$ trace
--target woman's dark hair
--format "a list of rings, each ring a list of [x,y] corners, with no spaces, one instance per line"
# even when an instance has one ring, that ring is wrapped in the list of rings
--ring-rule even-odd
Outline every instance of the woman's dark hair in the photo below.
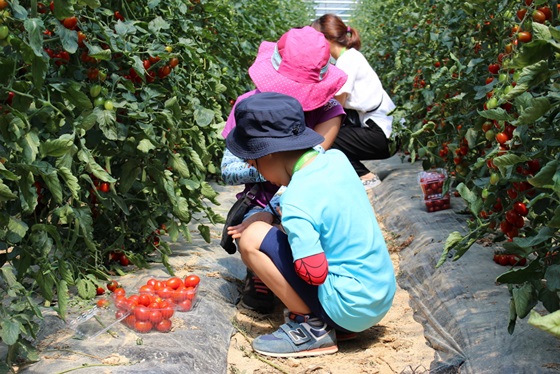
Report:
[[[347,48],[353,48],[360,51],[361,43],[358,31],[351,27],[346,25],[338,15],[328,13],[313,21],[311,25],[314,29],[323,33],[326,39],[330,41],[333,41]]]

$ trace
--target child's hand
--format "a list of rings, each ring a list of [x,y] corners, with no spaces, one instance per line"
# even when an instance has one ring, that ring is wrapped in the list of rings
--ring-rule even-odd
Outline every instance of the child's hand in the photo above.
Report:
[[[233,226],[228,227],[228,235],[231,235],[234,240],[240,238],[244,230],[251,224],[255,222],[260,221],[270,224],[274,223],[273,222],[273,217],[270,213],[266,212],[259,212],[254,214],[249,217],[239,225]]]

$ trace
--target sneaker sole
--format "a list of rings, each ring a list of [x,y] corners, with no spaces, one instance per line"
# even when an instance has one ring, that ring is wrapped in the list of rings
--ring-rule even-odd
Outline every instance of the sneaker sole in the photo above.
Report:
[[[265,352],[260,350],[254,349],[257,353],[267,356],[283,358],[298,357],[318,356],[328,354],[332,354],[338,352],[338,346],[337,345],[333,346],[327,347],[297,352],[283,353],[269,352]]]

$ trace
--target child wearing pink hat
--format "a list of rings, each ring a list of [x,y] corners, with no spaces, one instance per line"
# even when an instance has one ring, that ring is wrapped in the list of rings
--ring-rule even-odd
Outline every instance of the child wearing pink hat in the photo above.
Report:
[[[393,117],[389,114],[396,106],[384,89],[378,76],[360,51],[361,43],[359,34],[355,29],[346,25],[341,18],[333,14],[325,14],[312,23],[312,27],[323,33],[330,44],[330,51],[337,67],[347,73],[348,78],[345,84],[336,94],[337,100],[344,106],[347,116],[332,147],[340,150],[345,153],[363,182],[366,189],[373,188],[381,183],[378,177],[363,165],[362,160],[377,160],[389,158],[392,154],[390,141]]]
[[[257,89],[246,93],[238,98],[226,122],[222,135],[225,139],[236,125],[234,114],[237,105],[245,99],[260,92],[275,92],[291,96],[299,101],[303,108],[307,127],[311,128],[323,136],[324,140],[320,145],[325,149],[330,148],[338,132],[345,114],[341,105],[333,99],[334,95],[344,84],[347,78],[345,73],[330,63],[330,46],[323,34],[307,26],[302,28],[294,28],[282,35],[278,42],[262,42],[255,61],[249,69],[249,74]],[[245,184],[245,188],[238,196],[252,189],[255,183],[261,184],[254,200],[254,208],[246,216],[247,223],[263,220],[270,224],[270,214],[261,214],[262,210],[271,211],[268,206],[279,187],[270,183],[253,167],[234,155],[226,148],[222,159],[221,170],[223,180],[229,185]],[[245,288],[241,302],[244,307],[264,313],[271,313],[274,308],[274,294],[248,269]]]

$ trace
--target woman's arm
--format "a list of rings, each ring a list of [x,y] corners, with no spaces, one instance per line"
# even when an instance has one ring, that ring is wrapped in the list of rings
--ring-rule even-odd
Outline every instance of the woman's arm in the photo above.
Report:
[[[325,139],[321,145],[326,151],[332,146],[340,128],[343,116],[337,116],[319,124],[315,126],[314,130],[325,138]]]
[[[255,168],[249,165],[248,163],[232,154],[227,148],[225,148],[221,166],[221,174],[224,182],[229,185],[238,185],[242,184],[264,182],[266,181]]]
[[[342,93],[342,94],[335,96],[335,98],[344,108],[344,106],[346,102],[348,97],[348,93]]]

